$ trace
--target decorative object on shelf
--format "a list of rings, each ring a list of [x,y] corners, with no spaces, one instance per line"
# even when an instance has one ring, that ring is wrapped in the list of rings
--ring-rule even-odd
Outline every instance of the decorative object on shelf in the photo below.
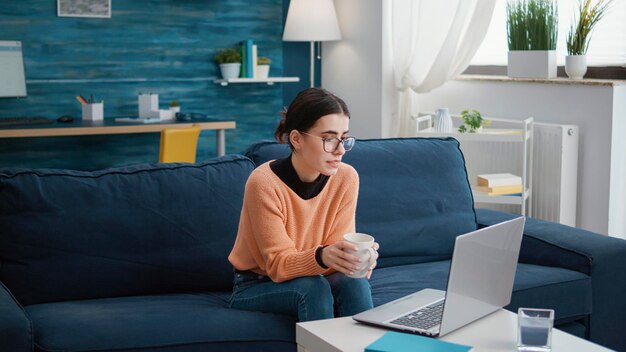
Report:
[[[436,110],[434,120],[434,131],[437,132],[448,133],[453,131],[453,126],[452,119],[449,112],[449,108],[441,108]]]
[[[169,108],[173,115],[174,114],[180,112],[180,105],[178,101],[174,100],[172,100],[169,105]]]
[[[239,50],[232,48],[225,49],[218,49],[218,53],[215,55],[214,59],[219,65],[222,77],[225,79],[238,78],[240,74],[241,66],[242,59]]]
[[[508,60],[507,73],[509,77],[524,78],[555,78],[557,70],[556,53],[556,48],[558,29],[558,18],[557,7],[553,0],[517,0],[507,3]]]
[[[482,114],[476,110],[462,110],[460,117],[463,123],[458,129],[458,132],[463,133],[472,133],[481,132],[483,126],[490,126],[491,121],[483,118]]]
[[[599,0],[595,5],[591,6],[591,0],[579,0],[578,5],[578,22],[573,23],[567,36],[567,49],[568,55],[566,56],[565,71],[569,78],[574,79],[582,79],[587,70],[586,54],[590,40],[590,34],[594,27],[603,17],[613,0]]]
[[[271,59],[267,57],[258,57],[257,62],[257,78],[261,79],[265,79],[269,77],[269,72],[271,63]]]
[[[257,65],[256,61],[257,53],[257,46],[252,39],[248,39],[241,42],[241,50],[242,64],[240,74],[240,78],[257,78]]]
[[[341,34],[337,20],[333,0],[291,0],[289,7],[283,35],[283,41],[310,41],[310,87],[315,87],[315,53],[314,42],[340,40]],[[318,53],[317,60],[321,59],[321,48],[318,42]]]

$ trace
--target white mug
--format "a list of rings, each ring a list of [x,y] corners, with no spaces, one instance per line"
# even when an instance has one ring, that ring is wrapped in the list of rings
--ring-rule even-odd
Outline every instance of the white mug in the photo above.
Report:
[[[359,268],[353,271],[353,274],[347,275],[352,278],[360,278],[365,277],[369,268],[376,264],[376,255],[373,247],[374,241],[374,237],[361,233],[349,233],[344,235],[344,240],[357,246],[357,251],[350,253],[358,256],[361,260],[361,264]]]

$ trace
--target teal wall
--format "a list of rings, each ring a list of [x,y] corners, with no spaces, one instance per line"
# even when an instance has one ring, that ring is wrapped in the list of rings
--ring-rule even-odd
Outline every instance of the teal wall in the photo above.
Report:
[[[23,0],[6,2],[0,9],[0,40],[21,40],[23,45],[28,97],[21,99],[0,99],[0,117],[37,115],[54,118],[64,114],[80,117],[80,106],[73,97],[79,94],[105,100],[105,117],[136,115],[138,92],[159,93],[161,109],[171,100],[180,100],[183,112],[201,112],[216,118],[236,120],[238,129],[227,131],[227,153],[239,153],[254,141],[271,138],[282,107],[288,104],[298,91],[308,86],[308,43],[283,43],[281,39],[288,0],[165,0],[113,1],[111,19],[56,17],[56,1]],[[81,169],[96,169],[112,166],[157,161],[159,134],[131,134],[127,135],[39,138],[0,139],[0,166],[43,167]],[[238,84],[222,87],[211,82],[219,75],[219,68],[212,60],[217,48],[233,46],[247,38],[255,40],[260,54],[273,60],[270,76],[300,76],[303,82],[271,85],[262,84]],[[199,142],[198,160],[215,155],[215,132],[204,131]]]

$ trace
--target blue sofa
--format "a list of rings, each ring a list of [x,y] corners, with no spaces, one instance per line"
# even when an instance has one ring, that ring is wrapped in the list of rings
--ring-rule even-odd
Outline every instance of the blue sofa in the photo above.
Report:
[[[287,146],[264,141],[251,147],[245,156],[231,155],[194,164],[148,164],[94,171],[0,169],[0,351],[296,351],[294,319],[288,316],[228,309],[228,301],[232,285],[232,269],[226,258],[235,239],[246,179],[257,164],[289,154]],[[381,245],[379,265],[371,279],[374,302],[376,306],[426,287],[445,289],[454,236],[516,216],[512,214],[474,209],[463,158],[456,139],[409,139],[362,140],[343,159],[359,171],[361,183],[357,213],[357,231],[373,234]],[[510,309],[514,311],[521,306],[555,308],[557,327],[617,350],[626,350],[626,335],[620,331],[626,324],[626,300],[621,298],[626,289],[626,241],[540,220],[528,219]]]

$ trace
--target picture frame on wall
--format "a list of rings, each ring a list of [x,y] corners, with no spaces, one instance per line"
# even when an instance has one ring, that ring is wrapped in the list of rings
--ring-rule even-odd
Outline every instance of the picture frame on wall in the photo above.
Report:
[[[57,15],[60,17],[78,17],[101,18],[111,18],[111,0],[57,0]]]

